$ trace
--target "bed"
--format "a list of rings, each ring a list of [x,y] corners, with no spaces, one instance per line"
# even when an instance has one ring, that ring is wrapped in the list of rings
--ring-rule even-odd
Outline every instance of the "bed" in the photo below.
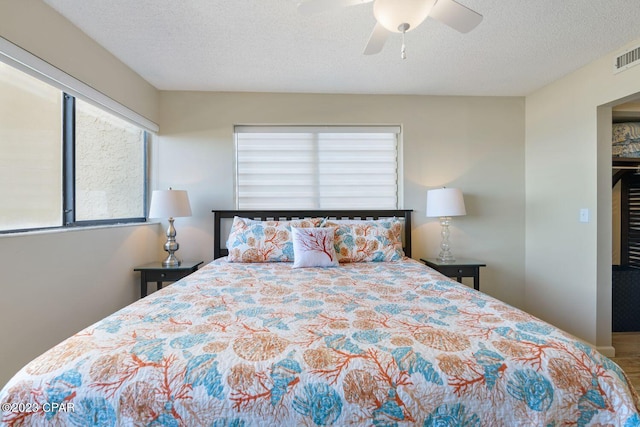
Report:
[[[397,258],[399,250],[410,256],[411,211],[323,211],[317,212],[215,211],[216,259],[191,275],[128,306],[67,339],[25,366],[0,392],[3,426],[41,425],[276,426],[352,425],[357,426],[576,426],[609,425],[629,427],[640,426],[639,399],[621,368],[590,346],[524,312],[456,282],[407,257]],[[327,248],[331,253],[314,260],[297,249],[312,236],[316,255]],[[302,259],[325,263],[330,254],[339,260],[328,267],[293,266]],[[333,236],[333,252],[323,243],[326,236]],[[290,261],[291,237],[301,235],[293,238],[295,261]]]

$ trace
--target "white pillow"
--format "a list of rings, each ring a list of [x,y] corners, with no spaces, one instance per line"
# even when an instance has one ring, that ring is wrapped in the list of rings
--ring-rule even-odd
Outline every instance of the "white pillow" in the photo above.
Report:
[[[291,227],[292,233],[294,260],[293,268],[310,267],[333,267],[338,266],[338,259],[334,247],[335,227],[311,228],[301,228]]]

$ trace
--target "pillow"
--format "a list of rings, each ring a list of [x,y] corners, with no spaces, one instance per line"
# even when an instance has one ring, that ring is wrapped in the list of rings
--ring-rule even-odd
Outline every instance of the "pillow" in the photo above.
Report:
[[[226,245],[229,252],[228,262],[245,262],[249,263],[262,262],[292,262],[294,259],[293,244],[291,236],[291,227],[305,228],[319,226],[321,218],[286,221],[260,221],[235,216]]]
[[[404,257],[402,246],[402,223],[400,219],[394,218],[374,220],[323,220],[322,227],[336,227],[334,247],[338,257],[338,261],[343,263],[350,262],[370,262],[397,261]]]
[[[292,227],[294,258],[293,268],[310,267],[333,267],[338,266],[338,261],[334,246],[334,237],[336,229],[332,227],[316,228],[300,228]]]

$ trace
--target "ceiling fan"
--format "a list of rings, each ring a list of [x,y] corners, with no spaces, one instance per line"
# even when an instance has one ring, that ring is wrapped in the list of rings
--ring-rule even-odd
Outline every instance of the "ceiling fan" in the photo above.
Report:
[[[403,39],[401,57],[406,58],[404,39],[404,34],[420,25],[428,16],[438,20],[462,33],[467,33],[476,27],[483,19],[482,15],[453,0],[306,0],[298,4],[299,12],[306,15],[329,11],[366,3],[374,2],[373,11],[377,22],[371,34],[363,53],[369,55],[380,53],[388,37],[391,32],[402,33]]]

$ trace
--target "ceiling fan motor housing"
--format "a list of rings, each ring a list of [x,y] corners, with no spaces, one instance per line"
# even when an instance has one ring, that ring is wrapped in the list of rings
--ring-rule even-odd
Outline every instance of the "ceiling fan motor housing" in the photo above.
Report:
[[[409,31],[415,28],[423,22],[428,16],[436,0],[375,0],[373,8],[375,18],[381,25],[389,31],[399,33]]]

